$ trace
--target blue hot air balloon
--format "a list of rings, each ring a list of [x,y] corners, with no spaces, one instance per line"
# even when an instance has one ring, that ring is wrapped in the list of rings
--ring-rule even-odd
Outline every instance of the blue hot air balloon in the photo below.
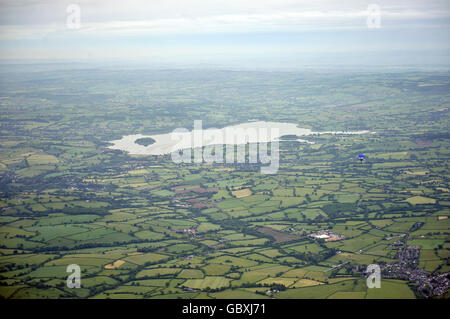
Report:
[[[365,158],[366,157],[362,154],[358,154],[360,155],[358,157],[360,161],[362,164],[362,162]]]

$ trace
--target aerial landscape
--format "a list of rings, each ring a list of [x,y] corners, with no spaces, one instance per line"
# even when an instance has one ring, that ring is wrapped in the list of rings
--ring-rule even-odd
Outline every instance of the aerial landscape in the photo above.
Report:
[[[450,282],[450,129],[450,73],[447,67],[356,67],[302,68],[218,67],[199,63],[180,67],[165,62],[160,66],[132,64],[27,62],[15,60],[0,64],[0,299],[368,299],[448,299]],[[194,138],[199,120],[205,133],[223,134],[228,129],[278,130],[278,134],[255,141],[242,140],[242,161],[235,160],[233,144],[211,142],[185,144],[175,149],[171,133],[183,127],[184,137]],[[377,265],[381,275],[379,288],[368,285],[369,265]],[[68,265],[80,266],[79,285],[74,288],[68,282]],[[252,145],[258,144],[259,153],[252,162]],[[204,156],[214,146],[215,162]],[[174,154],[188,154],[184,161],[175,161]],[[262,144],[266,149],[265,157],[261,156]],[[231,161],[225,153],[232,149]]]

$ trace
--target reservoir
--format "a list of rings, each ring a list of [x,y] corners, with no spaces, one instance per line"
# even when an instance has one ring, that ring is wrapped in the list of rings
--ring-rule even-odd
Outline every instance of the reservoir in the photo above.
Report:
[[[235,136],[241,136],[248,133],[252,136],[249,141],[253,143],[264,143],[276,141],[280,141],[280,138],[286,135],[300,137],[305,137],[320,134],[365,134],[370,132],[365,130],[359,131],[341,131],[315,132],[309,129],[299,127],[293,123],[254,121],[225,127],[220,129],[210,128],[202,130],[194,125],[194,129],[190,131],[186,129],[162,134],[150,135],[135,134],[123,136],[120,140],[111,141],[112,145],[107,148],[124,151],[132,155],[163,155],[200,145],[205,146],[225,144],[246,144],[246,141],[240,141],[238,137],[233,143],[228,143],[227,137],[234,132]],[[146,146],[135,143],[136,140],[149,137],[155,141],[153,144]],[[313,144],[314,143],[304,139],[295,138],[294,140],[300,142]],[[223,137],[222,141],[220,137]]]

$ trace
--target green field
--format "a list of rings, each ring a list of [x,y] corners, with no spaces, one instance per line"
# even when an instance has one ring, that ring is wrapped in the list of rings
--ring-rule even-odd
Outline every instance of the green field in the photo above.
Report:
[[[430,71],[336,72],[233,71],[222,69],[115,69],[111,68],[52,69],[46,64],[34,69],[24,65],[11,70],[4,66],[0,71],[0,296],[8,299],[33,298],[72,299],[231,298],[320,299],[439,298],[428,286],[417,287],[419,280],[411,275],[411,270],[420,271],[433,286],[450,272],[450,191],[448,165],[450,154],[449,133],[450,79],[447,72]],[[202,119],[204,128],[221,128],[254,120],[295,124],[316,133],[287,139],[279,141],[279,167],[275,174],[261,174],[264,163],[176,163],[169,155],[134,155],[110,148],[111,142],[130,135],[156,136],[183,127],[191,131],[194,121]],[[393,273],[384,270],[380,289],[367,287],[364,272],[369,264],[378,264],[385,270],[392,266]],[[80,265],[82,289],[70,289],[66,287],[67,265]],[[158,141],[146,139],[137,142],[150,147]],[[329,132],[366,131],[371,133],[355,134]],[[358,161],[358,154],[365,154],[364,162]]]

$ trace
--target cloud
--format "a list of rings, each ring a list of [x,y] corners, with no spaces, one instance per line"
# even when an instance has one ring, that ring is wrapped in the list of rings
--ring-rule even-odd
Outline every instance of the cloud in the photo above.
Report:
[[[96,7],[86,3],[86,9],[81,3],[81,29],[75,30],[77,36],[133,36],[163,34],[186,34],[228,32],[257,32],[280,31],[322,30],[361,29],[366,28],[366,20],[369,14],[366,7],[360,5],[349,6],[347,1],[347,9],[340,8],[331,10],[325,10],[328,6],[324,5],[320,8],[304,7],[310,10],[301,10],[297,5],[287,12],[288,4],[294,4],[289,1],[281,1],[276,7],[272,1],[263,1],[266,10],[259,9],[257,13],[247,13],[248,8],[231,6],[222,10],[229,13],[222,13],[214,7],[207,7],[196,10],[184,11],[176,7],[171,11],[164,7],[155,6],[152,1],[141,8],[144,13],[154,7],[155,11],[149,18],[141,19],[142,13],[129,14],[126,18],[119,15],[116,11],[124,5],[114,7],[114,0],[112,5],[114,9],[107,9],[103,14],[98,1]],[[74,32],[66,27],[67,12],[62,10],[65,6],[59,6],[59,19],[51,19],[44,23],[30,24],[32,18],[21,24],[16,23],[0,25],[0,39],[39,39],[50,36],[61,37],[73,36]],[[422,10],[406,8],[399,10],[397,6],[381,7],[381,16],[385,26],[398,26],[412,20],[449,18],[450,14],[448,10]],[[41,6],[46,7],[50,4],[33,1],[26,1],[32,5],[18,15],[18,20],[32,8]],[[33,16],[39,22],[44,18]],[[131,3],[137,3],[137,0],[132,0]],[[20,4],[15,5],[21,8]]]
[[[257,0],[240,1],[230,0],[226,1],[210,0],[167,0],[163,1],[145,0],[126,0],[91,1],[79,0],[82,27],[77,32],[76,36],[133,36],[163,34],[187,34],[223,32],[256,32],[279,31],[361,29],[366,28],[366,19],[369,14],[366,1],[329,1]],[[75,35],[66,25],[67,14],[66,8],[72,1],[46,1],[24,0],[7,1],[1,0],[0,6],[0,39],[40,39],[46,37],[65,37]],[[444,19],[450,17],[450,11],[446,2],[435,2],[432,6],[423,1],[380,1],[381,17],[385,26],[400,26],[411,21]]]
[[[238,59],[240,55],[246,55],[251,60],[258,56],[265,57],[269,55],[291,54],[296,61],[298,53],[315,55],[318,51],[331,57],[337,52],[354,52],[391,50],[427,50],[431,48],[445,50],[449,47],[450,7],[448,0],[427,1],[422,0],[256,0],[46,0],[0,0],[0,57],[44,57],[48,58],[69,57],[123,57],[136,56],[161,58],[172,57],[174,61],[198,57],[215,57],[219,55]],[[379,5],[381,12],[381,32],[369,32],[367,28],[368,6],[371,2]],[[81,7],[81,29],[71,29],[66,26],[67,8],[73,2]]]

